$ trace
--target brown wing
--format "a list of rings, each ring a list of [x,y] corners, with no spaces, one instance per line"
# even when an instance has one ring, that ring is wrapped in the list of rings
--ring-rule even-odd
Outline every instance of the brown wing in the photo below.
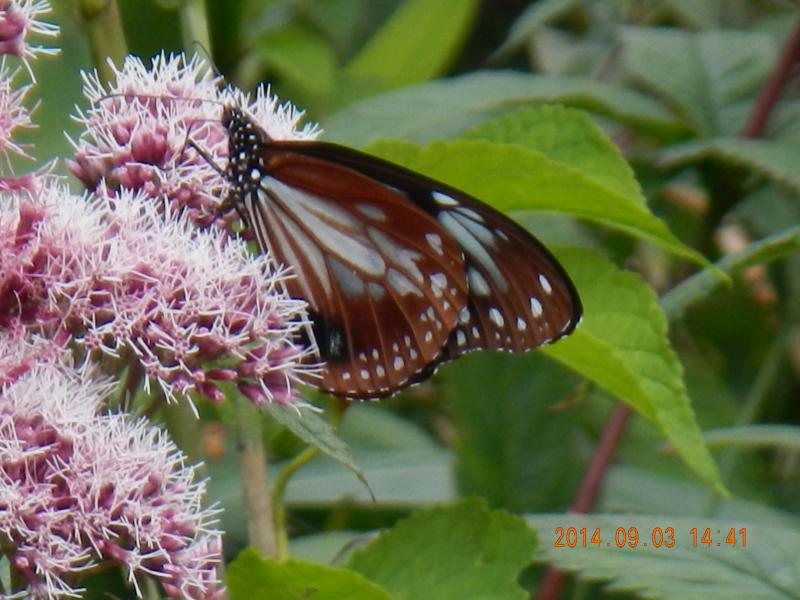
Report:
[[[324,390],[346,397],[371,398],[389,395],[412,382],[420,371],[438,359],[467,303],[466,273],[461,248],[437,220],[410,202],[405,193],[349,168],[273,146],[265,147],[261,156],[263,164],[260,184],[241,200],[260,247],[291,268],[296,276],[288,282],[289,293],[308,300],[314,322],[314,331],[324,365],[321,380],[310,382]]]
[[[478,348],[514,351],[524,351],[552,342],[571,332],[580,320],[582,309],[577,293],[563,269],[547,250],[527,231],[503,215],[483,205],[476,206],[472,197],[460,196],[457,204],[442,207],[437,219],[461,247],[464,253],[469,295],[469,300],[441,358],[446,361]],[[440,194],[439,199],[445,205],[449,196]]]

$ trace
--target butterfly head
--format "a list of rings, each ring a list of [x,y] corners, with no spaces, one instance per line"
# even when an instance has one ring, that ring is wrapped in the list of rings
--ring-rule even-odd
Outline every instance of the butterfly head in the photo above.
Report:
[[[270,140],[263,131],[241,108],[230,105],[224,107],[222,115],[222,124],[228,133],[228,163],[225,175],[232,187],[232,194],[243,195],[259,182],[257,177],[254,182],[253,174],[260,175],[262,167],[260,149]]]

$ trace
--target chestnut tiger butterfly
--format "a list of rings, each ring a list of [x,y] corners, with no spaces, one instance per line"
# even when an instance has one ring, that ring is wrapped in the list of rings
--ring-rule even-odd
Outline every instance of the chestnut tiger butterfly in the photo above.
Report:
[[[428,377],[439,364],[476,349],[524,351],[555,341],[571,332],[583,315],[577,290],[560,264],[538,240],[507,216],[463,192],[399,166],[355,150],[326,142],[274,140],[238,106],[224,105],[222,121],[228,135],[229,161],[224,174],[231,186],[223,208],[234,207],[253,234],[262,252],[268,252],[280,263],[290,267],[294,276],[286,282],[290,296],[306,299],[322,366],[321,378],[308,381],[323,391],[347,398],[381,398]]]

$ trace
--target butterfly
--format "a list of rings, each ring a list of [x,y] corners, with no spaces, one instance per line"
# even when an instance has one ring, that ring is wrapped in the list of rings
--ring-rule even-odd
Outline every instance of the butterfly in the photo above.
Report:
[[[440,364],[476,349],[524,351],[552,342],[572,332],[583,314],[580,299],[566,272],[546,248],[527,231],[500,212],[459,190],[368,154],[331,143],[275,140],[238,106],[223,107],[222,123],[228,133],[229,159],[224,173],[231,187],[223,206],[234,206],[261,249],[292,269],[294,277],[287,281],[289,295],[307,300],[313,333],[323,365],[320,378],[308,381],[320,389],[345,398],[381,398],[428,377]]]

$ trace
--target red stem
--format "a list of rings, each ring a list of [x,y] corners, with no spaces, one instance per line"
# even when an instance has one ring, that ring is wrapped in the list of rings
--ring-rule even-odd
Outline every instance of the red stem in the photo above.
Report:
[[[767,83],[761,93],[747,123],[742,131],[741,136],[749,138],[757,138],[761,137],[769,116],[780,96],[782,90],[789,79],[793,67],[800,58],[800,18],[798,18],[794,28],[787,40]]]
[[[618,403],[609,419],[571,508],[571,512],[582,514],[588,513],[594,506],[600,486],[608,470],[625,431],[627,422],[631,414],[631,410],[626,404]],[[566,574],[551,566],[545,572],[540,582],[535,596],[536,600],[557,600],[561,594]]]

